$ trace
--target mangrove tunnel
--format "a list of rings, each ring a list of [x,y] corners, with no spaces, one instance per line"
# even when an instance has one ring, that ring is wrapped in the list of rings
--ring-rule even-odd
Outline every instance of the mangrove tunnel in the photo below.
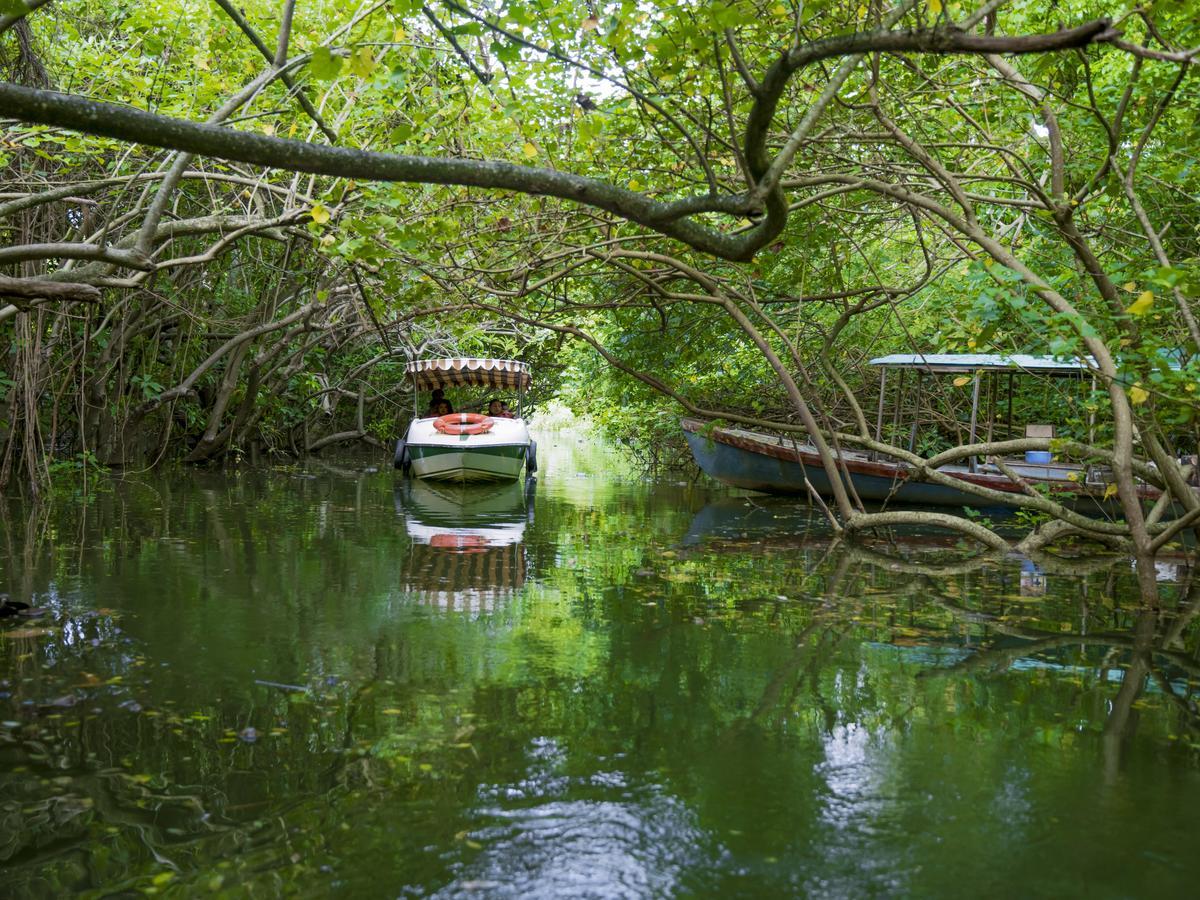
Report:
[[[1193,896],[1200,811],[1200,88],[1200,0],[1133,3],[912,0],[486,0],[0,0],[0,892],[3,896],[718,897]]]

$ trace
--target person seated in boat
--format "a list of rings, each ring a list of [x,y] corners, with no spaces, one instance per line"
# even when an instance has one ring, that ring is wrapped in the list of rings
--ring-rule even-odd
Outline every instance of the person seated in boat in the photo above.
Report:
[[[504,418],[511,419],[515,418],[509,410],[507,403],[498,399],[493,399],[489,402],[488,409],[488,415],[494,418]]]
[[[433,417],[451,413],[453,412],[453,408],[449,401],[444,398],[444,389],[438,388],[432,392],[429,405],[423,417]],[[446,409],[439,411],[440,406],[444,404]]]

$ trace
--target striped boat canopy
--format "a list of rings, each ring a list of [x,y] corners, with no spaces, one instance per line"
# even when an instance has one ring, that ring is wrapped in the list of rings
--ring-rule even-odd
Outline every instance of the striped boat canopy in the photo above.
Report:
[[[488,358],[445,358],[439,359],[414,360],[406,365],[405,376],[417,391],[430,391],[438,387],[479,386],[501,389],[527,389],[532,381],[528,365],[522,361]]]

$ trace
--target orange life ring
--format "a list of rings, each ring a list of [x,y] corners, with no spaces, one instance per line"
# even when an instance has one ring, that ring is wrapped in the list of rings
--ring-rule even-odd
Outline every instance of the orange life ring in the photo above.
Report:
[[[432,423],[437,432],[450,435],[475,434],[487,433],[494,425],[496,420],[488,416],[476,413],[451,413],[438,418]]]

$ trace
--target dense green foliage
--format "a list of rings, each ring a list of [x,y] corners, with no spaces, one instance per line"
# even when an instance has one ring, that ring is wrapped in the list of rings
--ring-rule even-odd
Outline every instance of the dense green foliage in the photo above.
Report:
[[[1152,542],[1134,479],[1154,477],[1191,511],[1198,501],[1182,488],[1197,441],[1197,115],[1192,58],[1200,33],[1192,1],[1116,10],[1100,4],[903,4],[718,2],[698,6],[378,3],[350,11],[335,3],[304,5],[281,33],[277,6],[172,1],[137,5],[57,3],[5,28],[6,97],[23,121],[65,124],[105,138],[14,122],[0,158],[14,187],[0,211],[8,247],[0,257],[26,294],[44,284],[79,290],[90,306],[26,298],[0,311],[15,339],[5,366],[3,482],[20,466],[36,485],[49,458],[145,465],[176,454],[197,462],[235,453],[301,453],[352,440],[384,441],[402,428],[407,399],[398,364],[412,355],[481,353],[529,356],[550,394],[569,363],[566,397],[657,463],[673,461],[671,419],[680,411],[809,434],[833,471],[825,440],[851,441],[907,460],[965,444],[969,377],[885,397],[885,428],[875,429],[873,355],[893,351],[1020,351],[1086,359],[1094,379],[1068,388],[1021,382],[1011,429],[988,414],[980,438],[1020,436],[1023,422],[1055,419],[1062,435],[1091,445],[1074,453],[1109,466],[1134,545],[1149,559]],[[923,403],[918,441],[908,429],[916,399]],[[838,515],[853,518],[853,503],[838,495]],[[163,154],[147,144],[207,152]]]

